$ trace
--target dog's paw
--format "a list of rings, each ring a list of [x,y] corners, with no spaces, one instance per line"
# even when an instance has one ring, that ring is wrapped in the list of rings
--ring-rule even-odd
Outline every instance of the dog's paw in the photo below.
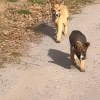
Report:
[[[75,60],[74,62],[72,62],[73,65],[77,65],[76,64]]]
[[[80,67],[80,70],[81,72],[85,72],[85,69],[81,69]]]
[[[56,41],[56,43],[60,43],[60,41]]]
[[[75,66],[76,64],[76,62],[75,61],[71,61],[70,63]]]
[[[67,32],[62,33],[65,35],[67,35]]]

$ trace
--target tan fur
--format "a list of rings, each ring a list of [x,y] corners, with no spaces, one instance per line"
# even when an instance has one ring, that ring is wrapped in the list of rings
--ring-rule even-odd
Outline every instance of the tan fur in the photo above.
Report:
[[[66,36],[67,32],[67,22],[68,14],[68,10],[66,6],[61,3],[62,4],[52,4],[52,19],[55,24],[57,31],[57,35],[56,33],[57,38],[56,42],[60,43],[58,42],[60,42],[63,29],[64,29],[64,33]],[[54,11],[57,13],[61,14],[60,15],[59,17],[54,16]]]
[[[83,59],[80,63],[80,70],[83,72],[85,72],[84,60]]]

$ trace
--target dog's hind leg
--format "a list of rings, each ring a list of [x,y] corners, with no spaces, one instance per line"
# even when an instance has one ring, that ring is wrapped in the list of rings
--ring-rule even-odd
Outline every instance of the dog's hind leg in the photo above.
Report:
[[[57,38],[56,42],[59,43],[60,43],[62,33],[63,29],[63,24],[62,23],[58,23],[58,27]]]
[[[68,30],[67,27],[67,20],[64,24],[64,35],[66,35]]]

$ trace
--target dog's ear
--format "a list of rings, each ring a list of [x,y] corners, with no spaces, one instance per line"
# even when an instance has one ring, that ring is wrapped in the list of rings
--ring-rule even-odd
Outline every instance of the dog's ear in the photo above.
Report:
[[[86,47],[90,46],[90,42],[86,42],[82,45],[85,47]]]
[[[62,0],[59,4],[60,6],[60,4],[64,5],[64,0]]]

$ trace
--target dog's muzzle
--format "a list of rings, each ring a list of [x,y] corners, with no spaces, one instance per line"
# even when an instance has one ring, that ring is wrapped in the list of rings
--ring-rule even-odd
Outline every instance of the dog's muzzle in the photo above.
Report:
[[[80,56],[80,60],[85,60],[85,57],[84,56]]]
[[[82,59],[81,57],[81,60],[85,60],[84,56]]]
[[[54,14],[55,17],[60,17],[60,14]]]
[[[56,13],[56,17],[59,17],[58,13],[57,15]]]

